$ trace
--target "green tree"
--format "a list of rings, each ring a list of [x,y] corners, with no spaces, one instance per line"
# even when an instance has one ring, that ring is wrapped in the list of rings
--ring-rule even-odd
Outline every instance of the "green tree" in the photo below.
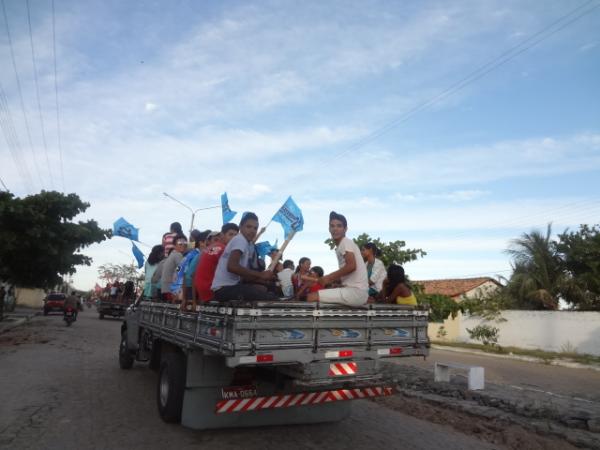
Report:
[[[144,275],[132,264],[120,264],[118,265],[109,263],[99,266],[98,271],[99,278],[107,282],[111,283],[115,281],[139,281],[140,277],[143,281]]]
[[[39,194],[18,198],[7,192],[0,193],[0,279],[4,280],[21,287],[42,288],[51,288],[63,281],[60,275],[73,274],[77,265],[90,265],[92,259],[78,252],[93,243],[101,242],[110,236],[110,231],[99,228],[97,222],[93,220],[73,222],[74,217],[86,211],[90,204],[84,202],[75,194],[43,191]]]
[[[402,265],[407,262],[415,260],[426,255],[427,253],[421,249],[411,249],[403,248],[407,245],[405,241],[398,240],[390,242],[384,242],[379,238],[372,239],[368,234],[364,233],[353,239],[360,249],[360,247],[369,242],[373,242],[381,252],[380,258],[386,268],[391,264],[397,264]],[[330,238],[324,242],[332,249],[335,247],[335,242]]]
[[[575,308],[581,310],[600,310],[600,230],[597,225],[591,227],[583,223],[578,231],[568,232],[568,230],[561,234],[557,243],[557,250],[561,257],[570,282],[563,290],[563,298]]]
[[[568,281],[563,268],[562,261],[558,253],[555,242],[550,239],[552,230],[550,223],[545,234],[536,229],[529,233],[525,233],[519,238],[511,241],[511,246],[506,252],[513,257],[513,272],[507,284],[508,293],[515,301],[515,307],[525,309],[547,309],[554,310],[558,308],[559,299],[568,286]]]

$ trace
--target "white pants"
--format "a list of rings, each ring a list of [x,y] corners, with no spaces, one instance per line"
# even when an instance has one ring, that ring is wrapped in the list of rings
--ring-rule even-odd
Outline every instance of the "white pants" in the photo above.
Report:
[[[325,303],[332,303],[341,304],[349,306],[362,306],[366,304],[368,299],[368,290],[365,290],[357,288],[347,287],[340,287],[342,288],[323,289],[318,291],[319,301]]]

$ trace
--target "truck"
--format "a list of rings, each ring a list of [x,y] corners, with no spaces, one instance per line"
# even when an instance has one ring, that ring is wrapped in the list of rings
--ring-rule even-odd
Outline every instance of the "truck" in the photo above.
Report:
[[[119,365],[123,370],[131,369],[136,361],[145,362],[158,373],[156,396],[159,415],[165,421],[200,430],[220,428],[328,422],[340,421],[350,414],[351,400],[392,395],[394,391],[393,371],[387,370],[389,359],[408,357],[427,357],[430,345],[427,335],[428,311],[408,306],[385,304],[369,304],[362,307],[346,307],[341,305],[287,301],[218,303],[210,302],[198,306],[194,312],[182,311],[178,305],[137,300],[127,311],[122,325],[119,349]]]
[[[118,317],[123,317],[127,309],[133,302],[133,298],[126,297],[122,294],[117,295],[115,298],[107,294],[103,294],[98,300],[96,304],[96,308],[99,315],[99,319],[101,320],[105,318],[105,316]]]
[[[104,319],[105,315],[109,315],[113,317],[123,317],[127,308],[133,303],[135,296],[135,283],[128,279],[122,286],[117,282],[112,288],[105,291],[97,303],[97,310],[99,314],[99,319]]]

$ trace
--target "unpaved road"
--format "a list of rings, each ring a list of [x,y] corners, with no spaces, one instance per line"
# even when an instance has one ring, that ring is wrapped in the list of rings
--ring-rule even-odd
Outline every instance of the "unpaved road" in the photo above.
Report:
[[[404,413],[396,398],[392,403],[364,401],[354,401],[352,417],[339,423],[329,424],[206,431],[197,431],[163,423],[157,413],[155,403],[156,374],[140,363],[129,372],[118,369],[117,356],[120,322],[116,320],[99,321],[94,311],[86,310],[72,327],[67,329],[59,316],[38,317],[29,323],[0,335],[0,449],[160,449],[169,448],[238,449],[322,448],[451,449],[500,449],[506,446],[484,441],[445,425],[418,419]],[[467,433],[476,433],[472,428],[455,427]],[[526,434],[521,437],[521,444],[528,439]]]

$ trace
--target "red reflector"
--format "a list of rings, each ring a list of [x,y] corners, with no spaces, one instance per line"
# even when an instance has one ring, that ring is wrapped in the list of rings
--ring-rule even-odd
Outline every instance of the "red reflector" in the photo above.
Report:
[[[397,354],[401,354],[403,349],[401,348],[390,348],[390,355]]]
[[[258,362],[272,362],[273,360],[273,355],[271,354],[265,354],[261,355],[257,355],[256,360]]]
[[[353,351],[351,350],[344,350],[339,352],[339,357],[349,357],[353,356]]]

